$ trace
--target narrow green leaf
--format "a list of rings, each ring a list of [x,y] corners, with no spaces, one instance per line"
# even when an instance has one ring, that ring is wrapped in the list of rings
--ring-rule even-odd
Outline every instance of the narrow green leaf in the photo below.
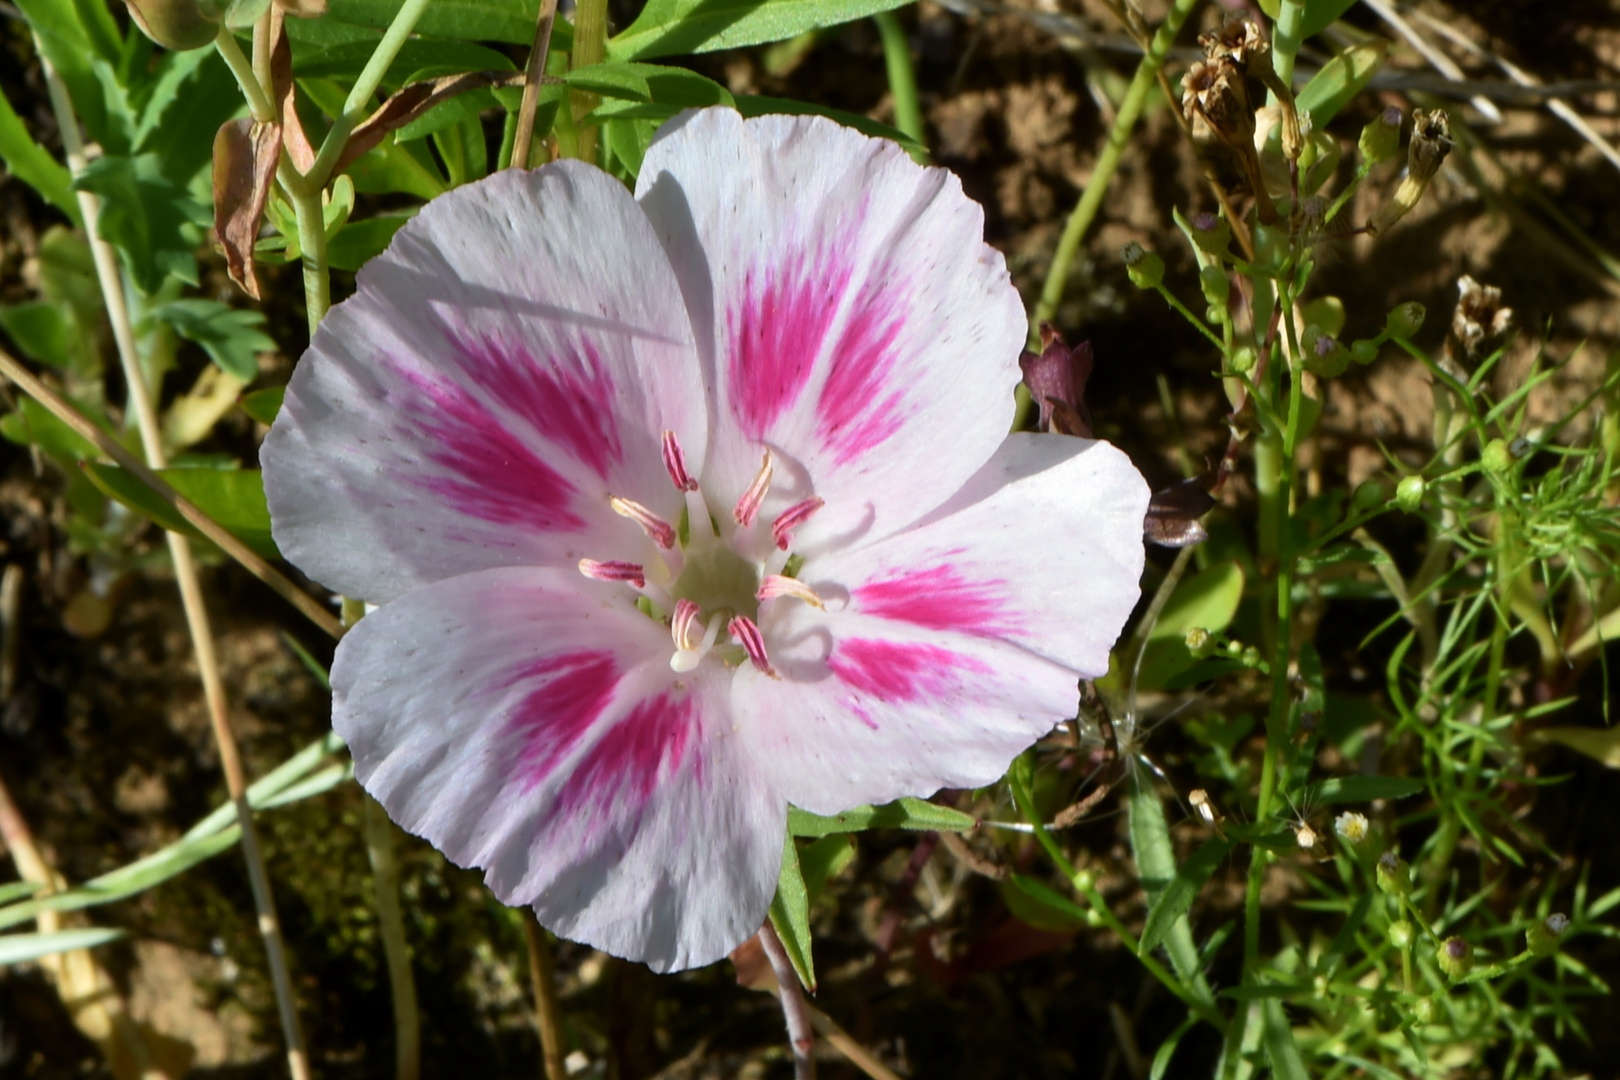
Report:
[[[1320,131],[1363,89],[1382,63],[1390,44],[1388,40],[1377,38],[1351,46],[1324,65],[1297,96],[1296,105],[1300,113],[1309,115],[1312,130]]]
[[[280,557],[271,536],[270,519],[264,496],[262,476],[258,470],[229,470],[186,468],[157,469],[158,475],[225,529],[261,556],[271,560]],[[201,539],[201,534],[172,507],[137,478],[117,465],[87,464],[83,467],[90,480],[103,492],[170,531]]]
[[[1154,1056],[1150,1069],[1149,1080],[1162,1080],[1181,1039],[1198,1023],[1197,1016],[1189,1016],[1161,1043]]]
[[[975,819],[958,811],[916,798],[904,798],[896,802],[877,807],[863,806],[832,816],[815,815],[795,807],[789,809],[789,833],[795,836],[818,837],[838,833],[858,832],[876,828],[902,828],[906,829],[965,832],[978,827]]]
[[[1039,929],[1057,933],[1071,933],[1091,924],[1086,910],[1042,882],[1014,872],[1001,885],[1000,892],[1011,914],[1026,924]]]
[[[809,30],[838,25],[902,6],[905,0],[649,0],[637,20],[608,43],[608,55],[615,59],[637,59],[711,51],[789,39]]]
[[[0,904],[8,903],[31,896],[45,888],[44,883],[21,881],[0,885]]]
[[[1399,799],[1424,791],[1424,782],[1414,778],[1381,776],[1351,776],[1320,781],[1307,786],[1304,798],[1306,806],[1325,803],[1368,802],[1381,799]]]
[[[270,387],[245,394],[238,403],[240,408],[253,419],[268,425],[273,423],[281,407],[285,393],[285,387]]]
[[[1281,1000],[1269,998],[1261,1002],[1262,1024],[1262,1041],[1274,1080],[1310,1080]]]
[[[770,919],[802,984],[813,993],[816,987],[811,946],[811,933],[809,923],[809,897],[800,865],[796,842],[791,832],[785,838],[784,853],[777,891],[770,908]]]
[[[60,369],[69,368],[73,362],[71,333],[67,316],[60,305],[42,301],[0,307],[0,325],[26,357],[34,362]]]
[[[815,904],[824,890],[827,881],[841,873],[854,859],[855,850],[852,838],[847,834],[835,834],[820,839],[808,845],[799,852],[799,861],[810,907]]]
[[[410,76],[431,68],[446,71],[515,71],[514,64],[504,53],[468,42],[414,36],[406,41],[385,74],[382,85],[391,90],[403,85]],[[375,50],[375,39],[342,42],[294,56],[294,73],[301,79],[309,77],[354,78],[362,71]]]
[[[127,936],[127,931],[114,928],[85,928],[58,932],[0,935],[0,967],[31,961],[61,952],[92,948]]]
[[[33,399],[24,397],[17,400],[17,411],[0,418],[0,433],[9,441],[23,446],[34,445],[48,455],[63,461],[83,461],[100,456],[97,448],[79,435]]]
[[[1189,629],[1200,628],[1217,635],[1229,626],[1241,601],[1245,584],[1244,572],[1238,562],[1220,562],[1182,581],[1170,598],[1148,638],[1137,677],[1138,688],[1145,690],[1159,689],[1200,662],[1187,647],[1184,640]]]
[[[681,107],[700,107],[714,105],[734,105],[734,98],[725,88],[711,79],[690,70],[671,66],[610,60],[571,71],[565,77],[571,86],[606,97],[642,102],[654,102]]]
[[[1311,37],[1321,32],[1344,15],[1358,0],[1306,0],[1305,9],[1301,29],[1301,40]]]
[[[1198,893],[1234,846],[1232,841],[1219,837],[1211,837],[1178,869],[1174,878],[1153,903],[1143,928],[1140,945],[1145,952],[1157,948],[1176,923],[1184,919]]]
[[[304,665],[309,672],[326,691],[331,692],[331,684],[329,672],[301,643],[290,634],[284,631],[282,635],[282,639]]]
[[[1174,853],[1161,800],[1149,783],[1144,782],[1139,771],[1132,776],[1128,809],[1129,829],[1139,876],[1150,905],[1156,905],[1177,876]],[[1189,924],[1183,910],[1163,935],[1163,945],[1176,972],[1201,999],[1209,1000],[1210,991],[1203,974]]]
[[[435,0],[425,8],[414,29],[418,34],[474,41],[496,41],[511,44],[529,45],[532,40],[538,15],[540,0]],[[388,28],[404,0],[329,0],[326,18],[379,30]]]
[[[603,124],[604,138],[615,159],[619,161],[632,176],[639,176],[647,149],[657,129],[657,122],[645,119],[613,118]]]
[[[76,198],[72,192],[71,176],[65,166],[58,162],[32,138],[4,94],[0,94],[0,158],[10,173],[30,186],[77,225],[82,224]]]

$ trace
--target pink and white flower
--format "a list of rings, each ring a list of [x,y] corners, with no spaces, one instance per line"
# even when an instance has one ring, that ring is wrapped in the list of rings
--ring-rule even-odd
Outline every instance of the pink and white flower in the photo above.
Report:
[[[503,902],[530,905],[555,932],[668,971],[718,960],[762,924],[778,877],[788,803],[819,813],[994,782],[1021,749],[1075,711],[1077,677],[1098,674],[1138,594],[1147,488],[1125,456],[1103,441],[1008,433],[1026,319],[1001,257],[982,242],[982,214],[949,172],[917,166],[896,147],[814,117],[743,118],[716,108],[678,117],[649,148],[634,196],[605,173],[574,161],[500,174],[432,201],[360,275],[356,296],[332,309],[295,373],[261,457],[277,543],[290,560],[329,588],[382,605],[341,641],[333,668],[335,729],[349,742],[359,779],[399,823],[463,865],[478,866]]]

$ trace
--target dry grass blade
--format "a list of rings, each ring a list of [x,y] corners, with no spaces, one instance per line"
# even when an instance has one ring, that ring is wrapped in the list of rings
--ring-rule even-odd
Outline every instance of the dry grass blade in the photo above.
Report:
[[[1453,82],[1462,82],[1465,77],[1461,69],[1449,56],[1437,49],[1415,31],[1388,0],[1366,0],[1367,5],[1371,8],[1415,50],[1432,66]],[[1469,100],[1479,112],[1493,123],[1500,123],[1503,117],[1493,102],[1481,95],[1476,94]]]

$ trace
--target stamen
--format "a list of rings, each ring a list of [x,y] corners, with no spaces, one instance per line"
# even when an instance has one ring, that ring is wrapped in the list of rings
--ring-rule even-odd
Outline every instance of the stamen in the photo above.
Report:
[[[582,557],[578,564],[579,571],[586,577],[605,582],[626,582],[638,589],[642,589],[646,586],[644,569],[641,565],[624,561],[598,561]]]
[[[799,579],[775,574],[765,576],[756,595],[757,599],[762,602],[777,597],[790,597],[798,599],[818,609],[824,609],[824,605],[817,594]]]
[[[692,477],[687,470],[683,452],[673,431],[665,430],[662,434],[662,455],[664,464],[674,484],[678,490],[689,492],[698,490],[699,483]]]
[[[700,605],[683,598],[676,602],[676,606],[671,625],[672,637],[677,650],[688,651],[695,649],[692,631],[701,613]]]
[[[675,546],[677,539],[676,529],[645,506],[631,500],[618,497],[610,497],[610,506],[617,515],[634,520],[659,547],[669,551]]]
[[[824,500],[818,497],[811,497],[793,505],[778,516],[772,527],[772,537],[777,547],[785,552],[791,544],[791,530],[795,529],[824,505]]]
[[[746,528],[752,524],[769,489],[773,473],[773,460],[770,451],[766,448],[761,467],[755,478],[739,500],[734,511],[734,518],[739,525]]]
[[[741,645],[756,668],[766,674],[774,678],[778,677],[769,662],[762,633],[753,621],[745,616],[737,616],[730,621],[728,630],[732,638]]]

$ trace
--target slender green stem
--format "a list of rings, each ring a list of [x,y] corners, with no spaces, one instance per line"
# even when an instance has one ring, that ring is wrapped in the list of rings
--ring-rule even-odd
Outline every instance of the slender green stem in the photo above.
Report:
[[[345,146],[348,138],[368,110],[373,95],[428,5],[429,0],[405,0],[401,6],[348,95],[341,115],[335,118],[317,154],[315,161],[306,175],[312,188],[324,188],[331,169]]]
[[[1156,287],[1156,291],[1162,296],[1172,309],[1181,314],[1186,321],[1199,331],[1215,345],[1217,349],[1226,349],[1226,343],[1207,326],[1203,319],[1196,316],[1167,288],[1162,283]]]
[[[330,275],[326,251],[326,235],[323,209],[320,195],[310,190],[291,193],[297,222],[305,291],[307,324],[311,337],[330,306]]]
[[[576,70],[602,62],[605,56],[607,21],[607,0],[579,0],[575,11],[573,51],[570,58],[570,69]],[[581,123],[601,100],[597,95],[575,90],[571,96],[574,118],[576,122],[575,146],[571,155],[585,161],[594,161],[596,157],[596,126]]]
[[[222,26],[215,40],[216,49],[231,71],[243,93],[254,120],[262,122],[273,121],[275,117],[274,107],[255,73],[253,66],[243,53],[230,30]]]
[[[907,36],[897,16],[890,10],[874,15],[882,42],[894,108],[895,126],[919,145],[911,152],[912,158],[925,165],[928,160],[923,122]]]
[[[362,794],[365,838],[374,879],[379,932],[388,971],[396,1037],[396,1080],[416,1080],[420,1075],[420,1030],[418,1006],[399,896],[399,872],[392,825],[385,810],[368,794]]]
[[[1052,319],[1062,299],[1072,265],[1084,237],[1100,206],[1111,179],[1117,169],[1131,134],[1173,42],[1185,20],[1196,5],[1196,0],[1175,0],[1166,18],[1157,30],[1147,51],[1139,63],[1084,192],[1068,219],[1030,322],[1030,347],[1036,347],[1039,324]]]
[[[1296,57],[1302,44],[1302,29],[1305,4],[1300,0],[1281,0],[1272,40],[1273,69],[1284,86],[1291,86]]]

